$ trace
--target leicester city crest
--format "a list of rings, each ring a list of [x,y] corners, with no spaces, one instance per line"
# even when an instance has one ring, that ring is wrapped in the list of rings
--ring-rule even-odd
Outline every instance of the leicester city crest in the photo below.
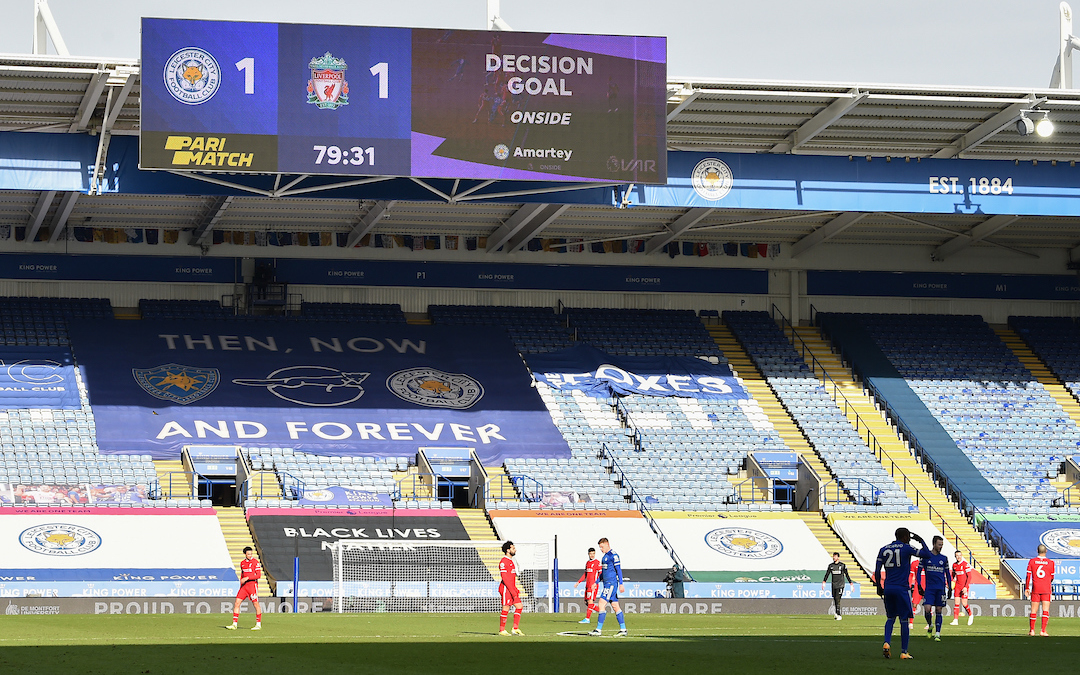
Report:
[[[704,199],[711,201],[718,201],[724,198],[731,191],[733,184],[733,175],[727,164],[721,160],[714,158],[706,158],[697,163],[691,174],[691,184],[696,193]]]
[[[177,51],[167,60],[163,74],[164,83],[169,93],[178,101],[187,105],[198,105],[210,100],[219,88],[221,77],[218,61],[207,51],[198,47],[186,47]]]
[[[156,398],[184,405],[189,404],[204,398],[214,391],[220,381],[219,371],[214,368],[201,368],[170,363],[153,368],[132,370],[133,376],[142,389]]]
[[[783,546],[780,540],[768,533],[741,527],[726,527],[713,530],[706,534],[705,541],[708,546],[718,552],[731,557],[745,559],[766,559],[775,557],[783,551]]]
[[[307,86],[308,97],[307,102],[315,105],[321,109],[335,109],[342,106],[348,105],[348,98],[349,88],[345,76],[347,65],[343,59],[333,57],[330,52],[326,52],[322,57],[312,58],[308,64],[311,76]]]
[[[1045,531],[1040,538],[1040,542],[1045,545],[1052,552],[1065,556],[1076,557],[1080,556],[1080,529],[1070,528],[1058,528]]]
[[[101,537],[91,529],[81,526],[65,523],[50,523],[36,526],[24,530],[19,537],[19,542],[30,551],[47,556],[62,557],[77,556],[91,552],[99,548],[101,544]]]
[[[447,373],[433,368],[420,367],[399,371],[391,375],[387,380],[387,386],[390,391],[403,400],[423,406],[448,409],[468,409],[483,397],[484,390],[480,382],[468,375]]]

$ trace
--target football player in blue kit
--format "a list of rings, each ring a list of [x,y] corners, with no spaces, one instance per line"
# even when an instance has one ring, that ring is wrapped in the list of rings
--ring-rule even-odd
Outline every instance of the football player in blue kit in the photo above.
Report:
[[[946,605],[947,601],[952,595],[952,583],[951,572],[948,558],[941,553],[944,542],[942,536],[934,536],[932,540],[932,554],[921,558],[919,567],[925,576],[925,587],[919,589],[924,599],[923,608],[927,626],[927,636],[939,642],[943,618],[942,612]],[[936,631],[932,630],[931,622],[932,610],[936,615]],[[921,580],[920,576],[917,572],[916,579]]]
[[[616,636],[627,636],[627,631],[624,619],[624,615],[619,604],[618,593],[625,592],[621,567],[621,562],[618,554],[613,551],[607,538],[602,538],[597,542],[602,553],[601,566],[601,573],[602,589],[599,595],[599,602],[598,625],[588,635],[601,636],[606,616],[606,607],[609,603],[616,612],[616,618],[620,626]]]
[[[930,555],[923,539],[918,535],[910,532],[907,528],[901,527],[895,531],[895,541],[881,548],[877,557],[874,576],[878,594],[883,598],[887,617],[884,634],[883,655],[886,659],[891,657],[891,643],[894,624],[897,618],[901,619],[901,634],[902,644],[901,659],[911,659],[908,649],[910,634],[909,619],[913,618],[911,591],[909,580],[911,557],[916,556],[922,559]],[[923,548],[917,550],[909,544],[911,539],[918,541]]]

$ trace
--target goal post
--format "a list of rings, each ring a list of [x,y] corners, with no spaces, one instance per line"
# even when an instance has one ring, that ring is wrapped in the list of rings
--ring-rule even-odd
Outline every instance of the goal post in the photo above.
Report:
[[[338,612],[498,612],[501,608],[498,564],[503,555],[500,541],[432,541],[428,540],[362,541],[351,539],[338,541],[332,546],[334,585],[334,610]],[[514,558],[518,571],[517,582],[525,610],[531,612],[553,612],[552,556],[550,544],[545,542],[515,542],[516,554]]]

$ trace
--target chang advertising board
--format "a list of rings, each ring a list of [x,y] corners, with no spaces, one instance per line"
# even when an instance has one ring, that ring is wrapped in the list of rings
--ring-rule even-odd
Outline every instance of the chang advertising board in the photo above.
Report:
[[[142,23],[142,78],[140,164],[143,169],[433,177],[519,180],[665,183],[667,175],[666,134],[666,38],[181,20],[145,18]]]

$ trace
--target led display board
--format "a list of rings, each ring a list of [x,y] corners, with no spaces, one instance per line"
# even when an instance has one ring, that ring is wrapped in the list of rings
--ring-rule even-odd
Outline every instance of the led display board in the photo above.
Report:
[[[143,169],[518,180],[665,183],[667,176],[665,124],[666,102],[666,38],[185,20],[144,18],[142,24],[142,64],[140,164]]]

